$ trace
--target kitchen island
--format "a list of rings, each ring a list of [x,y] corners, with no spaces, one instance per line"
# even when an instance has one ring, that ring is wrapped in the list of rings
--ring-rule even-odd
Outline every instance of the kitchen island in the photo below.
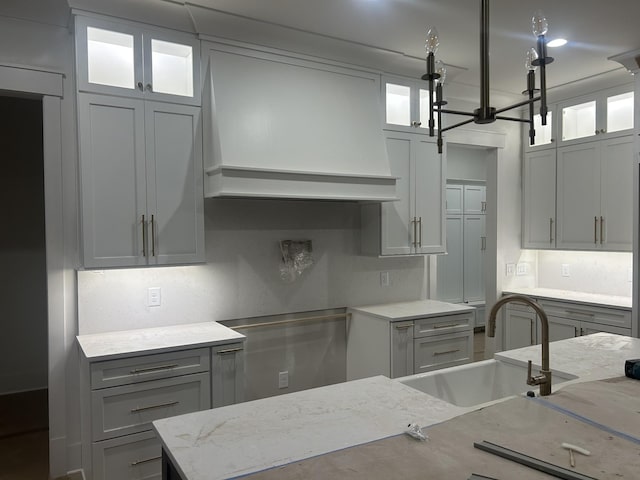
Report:
[[[374,377],[364,379],[156,421],[152,423],[160,439],[168,462],[175,467],[175,473],[184,480],[222,479],[268,471],[273,468],[352,448],[366,448],[366,444],[400,438],[405,442],[403,434],[410,422],[435,429],[448,420],[465,423],[465,414],[477,414],[474,407],[458,407],[384,377]],[[640,357],[640,339],[603,333],[592,335],[554,342],[550,346],[551,368],[574,374],[579,378],[553,387],[554,392],[582,382],[623,376],[624,360]],[[531,359],[536,365],[540,358],[540,345],[496,354],[495,358],[520,365]],[[566,439],[575,444],[581,439]],[[529,401],[517,397],[514,401]]]

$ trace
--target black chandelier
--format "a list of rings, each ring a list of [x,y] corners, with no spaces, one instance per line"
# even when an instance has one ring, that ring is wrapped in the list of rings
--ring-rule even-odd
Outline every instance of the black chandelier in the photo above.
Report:
[[[492,123],[497,120],[506,120],[520,122],[529,124],[529,141],[532,146],[535,140],[534,117],[534,103],[540,101],[540,112],[542,126],[547,124],[546,84],[546,65],[553,63],[553,58],[547,56],[545,35],[548,29],[548,22],[542,13],[538,12],[532,19],[532,30],[537,39],[537,48],[531,48],[527,53],[526,59],[527,77],[527,87],[523,94],[529,95],[527,100],[499,109],[490,106],[489,65],[489,0],[481,0],[480,13],[480,106],[472,112],[457,111],[443,108],[447,103],[443,98],[443,86],[446,75],[446,69],[441,61],[435,61],[435,54],[439,45],[438,31],[434,28],[430,28],[428,32],[425,46],[427,53],[426,63],[427,73],[420,78],[429,82],[429,135],[433,137],[435,129],[434,112],[437,116],[438,124],[438,152],[442,154],[442,133],[473,122],[477,124],[485,124]],[[442,113],[469,116],[473,118],[442,128]],[[529,119],[524,119],[499,115],[502,113],[529,104]],[[535,69],[540,66],[540,90],[535,89]],[[534,95],[539,92],[539,97]]]

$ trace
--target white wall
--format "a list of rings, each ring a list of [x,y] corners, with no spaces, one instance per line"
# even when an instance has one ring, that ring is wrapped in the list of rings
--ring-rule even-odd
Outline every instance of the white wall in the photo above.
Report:
[[[81,334],[164,325],[248,317],[424,298],[427,290],[424,257],[381,258],[360,256],[359,206],[355,203],[272,200],[208,199],[205,203],[207,264],[198,266],[92,271],[78,271],[79,330]],[[278,241],[308,239],[313,241],[314,265],[293,283],[283,282],[279,274],[280,256]],[[147,289],[153,286],[162,287],[162,306],[146,307]],[[380,271],[390,271],[390,287],[381,287]]]

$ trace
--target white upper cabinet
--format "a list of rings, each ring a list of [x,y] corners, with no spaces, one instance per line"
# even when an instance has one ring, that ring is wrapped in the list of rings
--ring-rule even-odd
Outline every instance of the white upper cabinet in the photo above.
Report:
[[[547,149],[543,151],[526,153],[524,157],[523,178],[523,248],[545,249],[555,248],[556,212],[556,149]]]
[[[194,105],[199,105],[201,96],[199,40],[191,35],[170,31],[148,29],[129,22],[116,23],[90,17],[76,16],[76,62],[78,91],[116,95]]]
[[[566,145],[573,144],[598,138],[605,138],[630,134],[634,127],[634,97],[633,86],[624,86],[603,91],[593,95],[578,98],[571,101],[564,102],[558,105],[558,111],[560,115],[560,145]]]
[[[530,145],[529,132],[529,128],[527,124],[523,127],[523,140],[526,152],[531,151],[544,149],[555,148],[557,136],[556,107],[555,105],[548,105],[548,111],[546,125],[542,125],[542,118],[539,113],[534,115],[534,127],[535,131],[534,144]]]
[[[486,214],[486,185],[476,185],[468,184],[464,186],[464,214]]]
[[[391,77],[383,77],[383,95],[385,107],[384,112],[385,117],[383,121],[386,129],[410,131],[414,131],[418,130],[423,132],[428,129],[429,115],[429,94],[427,82],[417,80],[415,81]],[[435,128],[437,128],[437,119],[434,115]]]

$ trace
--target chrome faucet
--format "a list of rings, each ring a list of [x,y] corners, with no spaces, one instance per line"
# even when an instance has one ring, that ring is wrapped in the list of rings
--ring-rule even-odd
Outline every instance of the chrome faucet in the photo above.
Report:
[[[551,394],[552,375],[549,366],[549,334],[548,319],[546,314],[539,304],[524,295],[513,294],[505,296],[498,300],[493,306],[489,314],[488,325],[488,336],[493,338],[495,335],[497,313],[501,306],[509,302],[522,303],[531,306],[536,312],[541,321],[542,333],[542,368],[539,375],[535,376],[531,376],[532,366],[532,361],[528,360],[527,384],[533,386],[540,385],[540,396],[547,396]]]

